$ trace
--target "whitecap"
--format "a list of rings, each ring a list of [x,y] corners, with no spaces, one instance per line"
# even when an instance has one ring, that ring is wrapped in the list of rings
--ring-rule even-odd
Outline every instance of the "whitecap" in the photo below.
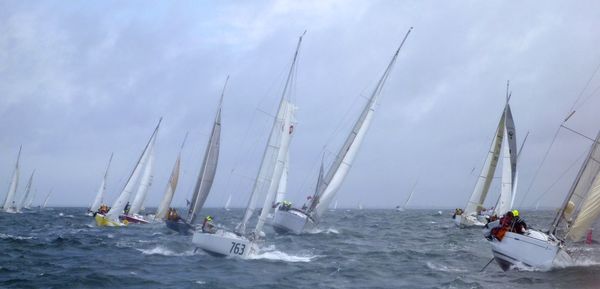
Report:
[[[64,215],[61,211],[58,215],[62,217],[63,215],[64,217]]]
[[[426,264],[429,269],[445,272],[467,272],[468,270],[456,268],[452,268],[442,264],[439,264],[431,262],[427,262]]]
[[[7,239],[20,240],[24,240],[33,239],[33,237],[16,236],[8,234],[0,233],[0,239]]]
[[[202,285],[206,284],[206,282],[204,281],[199,280],[194,283],[196,283]]]
[[[255,254],[250,254],[246,259],[257,260],[271,260],[289,262],[311,262],[315,258],[319,256],[296,256],[287,254],[278,250],[274,250],[274,246],[269,246],[271,247],[267,247]]]
[[[159,246],[149,249],[135,249],[146,255],[153,255],[174,256],[190,256],[195,255],[195,254],[194,250],[187,251],[183,252],[175,252],[167,248],[160,246]]]
[[[339,234],[339,231],[336,229],[332,228],[322,229],[315,228],[307,232],[310,234],[322,234],[320,233],[329,234]]]

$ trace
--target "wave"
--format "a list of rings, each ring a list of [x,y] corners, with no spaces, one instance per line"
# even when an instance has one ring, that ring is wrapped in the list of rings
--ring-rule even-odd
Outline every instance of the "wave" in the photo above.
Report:
[[[135,249],[146,255],[153,255],[174,256],[192,256],[198,254],[193,250],[191,250],[183,252],[176,252],[162,246],[158,246],[150,249]]]
[[[323,229],[321,229],[315,228],[311,230],[306,233],[313,234],[322,234],[320,233],[329,234],[339,234],[339,232],[338,230],[333,228]]]
[[[21,240],[26,240],[33,239],[33,237],[29,236],[30,237],[19,236],[9,235],[11,234],[0,233],[0,239],[4,239]]]
[[[281,251],[275,250],[274,246],[270,246],[263,249],[267,251],[260,251],[255,254],[250,254],[246,259],[257,260],[271,260],[276,261],[293,262],[291,263],[300,262],[310,262],[319,256],[314,255],[312,256],[300,256],[290,255]]]
[[[439,264],[431,262],[428,261],[426,264],[428,268],[432,269],[433,270],[445,272],[468,272],[468,270],[456,268],[452,268],[442,264]]]

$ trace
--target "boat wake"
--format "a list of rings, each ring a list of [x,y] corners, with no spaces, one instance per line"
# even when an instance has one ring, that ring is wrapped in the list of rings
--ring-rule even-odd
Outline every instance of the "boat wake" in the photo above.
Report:
[[[268,260],[290,262],[294,263],[297,262],[310,262],[319,256],[314,255],[310,256],[298,256],[290,255],[280,251],[276,250],[274,246],[270,246],[263,249],[256,254],[252,254],[247,257],[247,259],[254,260]]]
[[[173,256],[192,256],[200,253],[194,252],[194,250],[192,250],[181,252],[176,252],[162,246],[158,246],[150,249],[135,249],[146,255],[152,255]]]
[[[318,229],[316,228],[312,230],[307,232],[307,233],[312,234],[339,234],[339,231],[333,228],[322,229]]]
[[[29,237],[17,236],[12,235],[3,233],[0,233],[0,239],[4,239],[21,240],[26,240],[33,239],[33,237]]]
[[[427,262],[426,264],[428,268],[432,269],[433,270],[445,272],[468,272],[468,270],[456,268],[451,268],[445,265],[431,262]]]

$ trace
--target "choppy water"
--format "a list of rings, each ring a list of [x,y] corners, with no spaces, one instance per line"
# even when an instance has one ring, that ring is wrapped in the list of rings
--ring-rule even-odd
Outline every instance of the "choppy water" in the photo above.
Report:
[[[587,261],[583,261],[577,266],[544,272],[536,271],[518,271],[502,272],[494,262],[483,272],[479,271],[492,257],[490,248],[477,229],[458,229],[451,223],[448,210],[441,216],[436,216],[434,211],[421,210],[400,212],[389,210],[340,210],[329,212],[319,232],[301,236],[278,236],[271,233],[261,253],[249,260],[213,257],[201,251],[194,251],[190,236],[182,236],[168,230],[163,224],[133,225],[126,228],[96,228],[91,217],[85,216],[83,208],[51,208],[18,214],[0,213],[0,288],[512,288],[600,288],[600,264],[593,261],[595,253],[600,252],[599,244],[584,248]],[[210,210],[206,212],[216,216],[216,222],[231,228],[241,218],[242,210]],[[529,224],[548,224],[552,212],[521,212]]]

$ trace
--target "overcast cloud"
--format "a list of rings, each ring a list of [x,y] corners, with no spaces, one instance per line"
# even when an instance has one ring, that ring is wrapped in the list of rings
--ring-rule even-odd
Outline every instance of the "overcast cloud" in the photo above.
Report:
[[[391,207],[403,202],[416,178],[421,178],[411,205],[418,207],[463,207],[471,193],[503,107],[506,80],[511,80],[512,104],[519,145],[527,131],[531,133],[519,162],[519,188],[516,204],[520,207],[532,206],[546,190],[540,206],[557,206],[562,200],[579,166],[565,172],[589,147],[590,141],[564,130],[560,132],[554,146],[532,186],[533,177],[562,119],[566,116],[600,62],[600,1],[329,1],[307,1],[34,1],[0,1],[0,197],[5,195],[19,145],[23,145],[20,192],[32,170],[36,169],[37,205],[50,188],[55,188],[50,206],[86,206],[92,201],[111,151],[115,153],[108,186],[108,202],[115,200],[158,119],[164,117],[157,144],[155,177],[146,206],[156,206],[163,193],[180,144],[187,130],[191,133],[183,153],[182,176],[173,202],[181,207],[190,195],[203,155],[221,87],[227,74],[231,76],[224,103],[222,145],[219,168],[207,206],[222,206],[230,193],[233,197],[232,206],[245,206],[258,166],[297,38],[306,28],[307,32],[300,54],[294,99],[298,107],[296,132],[291,147],[289,198],[297,203],[313,190],[322,151],[331,156],[339,147],[407,28],[415,26],[387,83],[369,133],[338,196],[340,206]],[[595,75],[575,107],[577,112],[566,125],[593,137],[600,128],[600,75]],[[496,183],[491,194],[496,197],[499,187]]]

